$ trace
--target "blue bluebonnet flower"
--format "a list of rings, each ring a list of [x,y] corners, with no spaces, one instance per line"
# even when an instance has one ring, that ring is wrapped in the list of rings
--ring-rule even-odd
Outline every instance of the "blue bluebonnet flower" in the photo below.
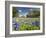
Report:
[[[19,22],[16,22],[16,28],[19,27]]]
[[[16,25],[16,31],[19,30],[19,24],[21,23],[17,22]]]
[[[40,25],[40,22],[38,21],[34,22],[37,24],[35,25]]]
[[[35,22],[32,22],[32,25],[35,25]]]
[[[39,26],[40,24],[40,22],[38,21],[34,21],[36,22],[32,22],[32,26],[33,25]]]
[[[17,22],[14,24],[12,25],[16,28],[16,32],[19,28],[19,24],[21,23]]]
[[[12,20],[12,25],[14,29],[15,27],[15,30],[18,30],[19,26],[20,23],[18,21],[17,23],[14,17]]]

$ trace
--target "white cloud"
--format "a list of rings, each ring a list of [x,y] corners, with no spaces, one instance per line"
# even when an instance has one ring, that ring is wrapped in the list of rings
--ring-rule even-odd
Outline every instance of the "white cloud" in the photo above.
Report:
[[[19,12],[22,12],[22,10],[19,10]]]

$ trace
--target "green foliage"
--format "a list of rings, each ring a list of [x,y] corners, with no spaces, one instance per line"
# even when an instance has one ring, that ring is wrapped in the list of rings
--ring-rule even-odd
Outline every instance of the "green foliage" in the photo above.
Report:
[[[39,25],[38,27],[36,26],[30,25],[32,24],[20,24],[20,31],[29,30],[39,30],[40,29]]]
[[[26,30],[26,24],[20,24],[20,30]]]
[[[32,18],[36,17],[39,17],[40,15],[40,11],[31,11],[33,12],[29,12],[27,15],[27,17],[32,17],[30,18],[34,17]]]
[[[11,17],[18,17],[19,16],[18,12],[14,6],[12,10],[14,10],[12,12],[13,16]]]

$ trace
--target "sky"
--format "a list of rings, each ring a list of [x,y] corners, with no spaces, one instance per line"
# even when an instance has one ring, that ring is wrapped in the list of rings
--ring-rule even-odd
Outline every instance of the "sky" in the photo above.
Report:
[[[24,7],[16,7],[16,11],[17,9],[21,17],[22,16],[26,16],[30,11],[31,13],[31,11],[36,9],[37,10],[36,8],[32,8]]]

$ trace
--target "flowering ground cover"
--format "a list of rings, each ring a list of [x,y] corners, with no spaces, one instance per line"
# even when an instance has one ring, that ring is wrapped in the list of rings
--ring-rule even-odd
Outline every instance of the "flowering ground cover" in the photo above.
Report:
[[[14,21],[13,26],[14,29],[13,30],[18,31],[22,31],[26,30],[24,31],[29,30],[40,30],[40,25],[39,18],[35,18],[34,21],[32,17],[30,21],[29,20],[29,19],[25,21],[25,20],[24,18],[22,22],[22,19],[18,19],[20,18],[16,19],[18,21]],[[20,20],[21,20],[21,21],[20,22]]]

